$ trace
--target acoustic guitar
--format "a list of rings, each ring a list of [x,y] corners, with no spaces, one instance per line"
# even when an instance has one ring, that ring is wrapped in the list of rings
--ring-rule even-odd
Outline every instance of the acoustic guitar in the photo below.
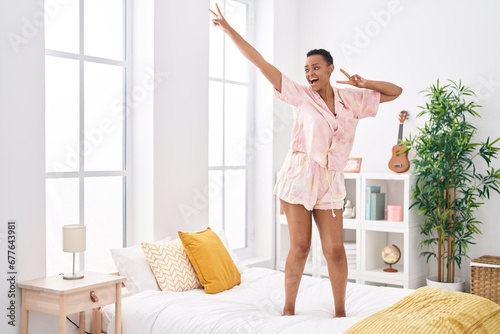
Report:
[[[391,171],[398,173],[402,173],[408,171],[410,166],[410,162],[408,158],[408,150],[405,145],[401,144],[403,132],[403,126],[406,119],[407,119],[408,113],[407,111],[401,111],[399,115],[399,123],[398,140],[396,145],[392,149],[392,155],[389,161],[388,166]]]

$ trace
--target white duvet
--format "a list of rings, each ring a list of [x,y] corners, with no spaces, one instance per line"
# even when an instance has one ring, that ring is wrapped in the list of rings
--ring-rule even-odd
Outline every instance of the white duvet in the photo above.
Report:
[[[242,274],[242,281],[240,285],[219,294],[207,294],[201,289],[179,292],[146,291],[122,299],[122,334],[190,334],[218,333],[222,334],[269,333],[342,333],[357,321],[391,305],[414,290],[385,287],[377,287],[352,283],[348,283],[346,298],[347,318],[334,318],[333,299],[329,280],[304,276],[301,283],[297,300],[295,316],[281,316],[284,298],[284,273],[262,268],[248,268]],[[114,305],[109,305],[104,308],[103,322],[107,325],[108,334],[114,334]]]

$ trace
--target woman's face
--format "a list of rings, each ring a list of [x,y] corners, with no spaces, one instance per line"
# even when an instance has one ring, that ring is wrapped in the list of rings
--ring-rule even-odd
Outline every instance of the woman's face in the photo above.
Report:
[[[308,81],[314,91],[317,91],[326,86],[330,84],[330,77],[332,72],[334,68],[333,64],[328,65],[326,61],[322,55],[312,55],[306,58],[306,62],[304,68],[306,80]]]

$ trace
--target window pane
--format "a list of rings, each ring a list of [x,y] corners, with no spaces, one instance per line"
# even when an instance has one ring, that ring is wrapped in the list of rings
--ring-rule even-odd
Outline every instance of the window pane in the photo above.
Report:
[[[241,54],[241,53],[230,39],[226,35],[225,52],[225,78],[228,80],[232,80],[242,82],[248,82],[248,70],[249,62]],[[226,18],[232,25],[235,30],[239,32],[241,36],[246,37],[247,25],[247,5],[236,1],[226,1]]]
[[[209,97],[210,95],[209,104],[209,166],[221,166],[223,163],[223,124],[223,84],[219,82],[209,81]]]
[[[246,174],[244,170],[229,170],[225,172],[225,202],[224,209],[226,225],[225,226],[225,233],[232,249],[238,249],[246,247],[246,242],[245,238],[246,234],[246,186],[245,184]]]
[[[209,171],[209,184],[208,188],[209,200],[209,224],[212,229],[216,232],[220,231],[223,227],[223,200],[222,202],[223,195],[223,191],[222,187],[223,181],[222,177],[223,175],[222,171],[218,170],[216,171]]]
[[[224,60],[223,56],[224,50],[223,46],[224,40],[224,34],[220,28],[212,26],[209,31],[209,76],[216,78],[223,78],[223,72]],[[219,7],[223,12],[223,7],[222,2],[211,0],[210,3],[210,8],[216,12],[215,2],[219,3]],[[210,14],[212,19],[214,17]]]
[[[70,273],[72,270],[72,254],[62,252],[62,226],[70,224],[79,224],[79,182],[77,178],[61,178],[59,179],[46,179],[46,243],[47,275],[56,275],[60,273]],[[74,270],[79,270],[77,265]]]
[[[45,47],[48,49],[73,53],[79,53],[79,0],[69,0],[65,1],[44,1],[45,21]]]
[[[110,249],[123,247],[123,228],[124,192],[123,182],[124,178],[119,176],[111,177],[99,177],[85,178],[84,185],[85,194],[84,199],[85,207],[84,214],[85,224],[87,228],[87,236],[92,236],[87,239],[87,245],[85,253],[85,269],[91,271],[108,272],[114,268],[113,261],[110,254]]]
[[[225,132],[225,136],[224,140],[225,144],[225,165],[232,166],[244,166],[246,159],[246,147],[247,125],[247,110],[248,100],[247,102],[248,87],[231,84],[225,84],[225,122],[224,126]]]
[[[85,55],[120,60],[124,60],[124,13],[123,0],[108,0],[104,1],[94,0],[84,0],[84,51]]]
[[[108,170],[123,170],[123,141],[124,131],[123,120],[124,116],[123,105],[124,75],[123,68],[117,66],[95,63],[86,62],[84,65],[84,71],[85,75],[84,80],[85,92],[84,105],[85,113],[84,117],[85,121],[84,128],[84,145],[85,171]]]
[[[46,73],[45,78],[46,110],[45,114],[46,162],[46,172],[77,171],[79,167],[79,108],[80,104],[79,99],[79,62],[75,60],[46,56],[45,59],[45,67]]]

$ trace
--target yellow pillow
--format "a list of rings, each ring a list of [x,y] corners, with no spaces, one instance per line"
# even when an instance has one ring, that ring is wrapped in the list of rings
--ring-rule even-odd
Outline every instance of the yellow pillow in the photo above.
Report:
[[[142,242],[141,246],[151,269],[161,290],[166,291],[186,291],[191,289],[200,288],[201,286],[193,267],[184,249],[180,239],[176,239],[167,243],[152,243]]]
[[[180,238],[187,254],[197,274],[198,278],[206,293],[215,294],[229,289],[241,283],[241,275],[239,271],[219,237],[209,227],[207,229],[196,233],[178,232]]]

